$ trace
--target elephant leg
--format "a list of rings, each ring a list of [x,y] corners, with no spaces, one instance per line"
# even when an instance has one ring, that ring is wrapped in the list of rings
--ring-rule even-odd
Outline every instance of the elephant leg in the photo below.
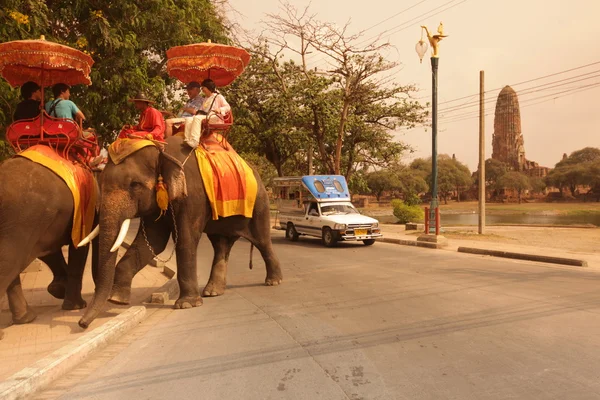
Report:
[[[28,305],[23,293],[20,276],[17,276],[9,285],[7,289],[7,294],[9,306],[11,311],[14,324],[24,324],[32,322],[38,316]]]
[[[238,236],[229,237],[220,235],[209,234],[208,236],[214,249],[214,255],[210,277],[203,291],[202,295],[206,297],[217,296],[224,294],[226,287],[226,280],[228,260],[231,249],[234,244],[239,238]]]
[[[87,258],[89,251],[89,246],[85,246],[80,248],[75,248],[72,244],[69,247],[69,256],[67,270],[67,275],[68,277],[65,298],[63,302],[62,309],[67,310],[76,310],[84,308],[88,305],[81,295],[83,275]]]
[[[197,260],[196,258],[198,246],[205,224],[202,224],[201,229],[191,229],[191,221],[185,221],[183,216],[177,220],[180,229],[178,242],[176,247],[177,267],[177,276],[180,292],[179,298],[175,303],[174,308],[179,309],[184,309],[201,306],[203,302],[200,294],[197,277]]]
[[[270,240],[267,242],[254,241],[251,239],[249,239],[256,247],[260,252],[265,263],[267,274],[265,281],[265,285],[270,286],[275,286],[281,284],[282,280],[282,274],[278,258],[275,254]]]
[[[267,275],[264,283],[268,286],[279,285],[282,281],[282,274],[279,260],[273,249],[270,232],[271,230],[269,205],[268,201],[257,202],[254,216],[250,225],[250,235],[244,237],[255,245],[260,252],[265,263]]]
[[[67,264],[61,251],[56,252],[40,258],[51,270],[53,274],[53,279],[47,288],[48,292],[54,297],[58,299],[64,299],[65,297],[67,282],[68,279],[67,274]]]
[[[109,301],[113,303],[122,305],[129,304],[133,277],[151,261],[155,256],[151,253],[159,254],[164,251],[168,242],[171,232],[170,226],[166,221],[166,215],[159,220],[155,222],[154,217],[144,218],[144,224],[148,241],[152,247],[152,251],[148,246],[145,239],[141,228],[132,244],[123,257],[116,266],[115,277]]]

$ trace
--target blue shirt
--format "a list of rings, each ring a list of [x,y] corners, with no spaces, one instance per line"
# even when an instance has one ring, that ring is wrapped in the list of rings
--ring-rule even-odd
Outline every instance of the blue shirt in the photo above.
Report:
[[[194,99],[190,99],[185,105],[184,108],[193,108],[197,111],[201,109],[204,101],[204,99],[201,95],[197,95]],[[187,112],[183,112],[180,117],[193,117],[194,115]]]
[[[57,104],[53,113],[50,113],[50,110],[55,102],[56,102],[60,99],[56,99],[47,102],[45,106],[46,111],[50,116],[58,118],[65,118],[74,119],[79,110],[73,102],[69,100],[62,100]]]

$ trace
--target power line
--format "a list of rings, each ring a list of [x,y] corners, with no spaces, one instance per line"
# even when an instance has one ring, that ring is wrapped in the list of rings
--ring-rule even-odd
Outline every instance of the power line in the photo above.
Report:
[[[527,99],[521,102],[519,109],[527,107],[521,105],[537,100],[550,97],[550,100],[568,95],[569,93],[573,92],[573,93],[587,88],[594,87],[600,84],[600,82],[596,82],[589,84],[572,88],[558,92],[556,92],[533,98]],[[465,113],[456,115],[444,116],[440,116],[440,119],[444,120],[469,117],[479,117],[479,111],[472,111]],[[508,110],[507,106],[489,112],[493,115],[496,111],[500,111],[502,113]],[[562,94],[562,96],[555,96],[559,94]]]
[[[587,88],[594,87],[600,84],[600,82],[595,82],[590,84],[589,84],[572,88],[558,92],[551,93],[545,95],[527,99],[521,102],[521,104],[525,104],[537,100],[550,97],[551,99],[558,98],[568,95],[569,93],[573,93]],[[461,118],[470,116],[473,117],[477,117],[479,114],[478,110],[456,115],[442,116],[439,118],[444,120],[451,119]],[[508,108],[505,107],[498,109],[501,112],[505,112]],[[498,110],[493,110],[489,112],[493,114]],[[518,108],[525,108],[525,106],[521,106]],[[556,96],[560,94],[563,96]]]
[[[410,7],[403,10],[381,21],[380,22],[365,29],[360,32],[361,34],[370,30],[394,18],[414,8],[427,1],[428,0],[423,0],[415,4]]]
[[[568,85],[594,78],[600,77],[600,69],[587,73],[563,79],[524,89],[518,93],[518,96],[523,96],[529,94],[547,90],[562,86]],[[448,113],[470,108],[477,106],[479,106],[479,101],[472,101],[474,102],[469,102],[459,105],[450,107],[440,110],[440,112]],[[485,103],[495,102],[497,99],[494,97],[486,99]],[[585,78],[574,80],[575,78],[579,78],[584,76],[588,77]],[[588,76],[595,73],[597,75]],[[556,83],[559,84],[552,85]]]
[[[376,39],[380,37],[389,32],[390,32],[390,35],[400,32],[410,27],[414,26],[414,21],[421,20],[426,18],[430,18],[455,7],[467,1],[468,0],[463,0],[457,3],[435,13],[430,15],[427,15],[430,13],[453,3],[458,0],[451,0],[441,5],[432,9],[418,16],[393,27],[382,32],[377,35],[357,43],[357,46]],[[316,66],[321,67],[327,63],[328,61],[321,57],[320,61],[324,61],[325,64],[321,63]],[[401,28],[402,29],[394,30],[397,28]]]
[[[524,81],[510,85],[511,87],[540,80],[551,77],[559,75],[581,69],[591,66],[600,64],[600,60],[589,64],[573,68],[555,73],[532,79]],[[473,96],[477,96],[480,94],[478,93],[466,96],[446,101],[439,103],[439,105],[445,104],[465,99]],[[502,89],[502,87],[497,88],[485,91],[485,93],[491,92]]]
[[[559,93],[557,93],[540,97],[536,99],[540,99],[546,97],[552,97],[549,99],[547,99],[520,107],[521,108],[525,108],[529,107],[568,96],[590,90],[600,87],[600,82],[597,83],[591,84],[567,91],[563,95],[559,96],[554,96]],[[444,124],[459,122],[474,119],[479,118],[479,114],[466,117],[452,119],[452,117],[448,120],[443,119]],[[496,114],[494,112],[490,112],[483,115],[485,117]],[[534,99],[528,99],[531,100],[536,100]]]

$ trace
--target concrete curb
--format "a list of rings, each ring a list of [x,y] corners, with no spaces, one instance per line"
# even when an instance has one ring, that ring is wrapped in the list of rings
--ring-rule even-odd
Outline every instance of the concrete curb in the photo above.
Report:
[[[107,345],[112,341],[137,325],[144,317],[146,313],[146,308],[142,306],[134,306],[92,331],[82,336],[73,342],[55,351],[32,365],[18,372],[0,384],[0,399],[11,400],[21,399],[43,389],[81,363],[93,353]]]
[[[442,249],[448,246],[444,246],[437,243],[432,242],[428,242],[413,240],[403,239],[385,238],[377,239],[377,240],[385,243],[389,243],[402,245],[420,247],[434,249]]]
[[[557,264],[572,266],[587,267],[588,265],[586,260],[574,259],[530,254],[520,253],[516,253],[494,250],[464,247],[459,247],[458,252],[480,255],[484,255],[507,258],[523,260]]]
[[[575,259],[520,253],[514,253],[502,251],[483,249],[464,247],[459,247],[457,251],[459,252],[480,255],[484,255],[507,258],[548,263],[559,264],[571,266],[588,267],[587,261],[579,259]],[[446,246],[440,246],[437,244],[414,240],[389,238],[384,237],[376,241],[381,242],[409,246],[421,247],[433,249],[443,249],[448,247]]]

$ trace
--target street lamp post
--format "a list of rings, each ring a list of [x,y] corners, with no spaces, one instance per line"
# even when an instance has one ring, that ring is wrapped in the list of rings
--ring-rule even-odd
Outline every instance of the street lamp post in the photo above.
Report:
[[[438,234],[440,226],[437,226],[436,211],[439,205],[438,198],[438,172],[437,145],[438,91],[438,75],[439,57],[438,53],[439,47],[439,41],[448,36],[443,34],[443,24],[440,23],[437,35],[431,35],[427,27],[421,25],[421,39],[416,43],[415,50],[419,56],[421,64],[429,45],[423,39],[423,31],[425,31],[430,45],[432,49],[431,63],[432,71],[432,186],[431,190],[432,196],[429,213],[429,232],[425,233]]]

